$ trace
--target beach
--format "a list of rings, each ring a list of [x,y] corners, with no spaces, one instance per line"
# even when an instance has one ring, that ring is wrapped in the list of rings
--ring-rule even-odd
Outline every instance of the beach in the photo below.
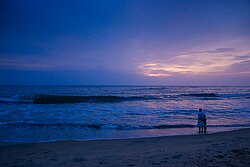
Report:
[[[221,166],[250,166],[250,113],[249,109],[250,87],[188,87],[182,86],[176,87],[162,86],[35,86],[5,86],[0,88],[0,167],[23,166],[51,167],[76,166],[108,166],[112,167],[129,166],[155,167],[196,166]],[[198,108],[203,108],[208,120],[208,134],[197,134],[198,128],[196,127],[197,121]]]
[[[42,0],[9,0],[0,0],[0,159],[0,167],[170,167],[250,167],[250,11],[250,0],[105,0],[62,0],[58,1]]]
[[[96,166],[177,166],[236,166],[245,167],[250,166],[250,128],[226,132],[222,132],[211,134],[172,136],[149,138],[128,139],[110,140],[76,141],[61,141],[38,143],[31,143],[11,145],[5,145],[1,142],[0,153],[0,166],[8,167],[13,166]]]

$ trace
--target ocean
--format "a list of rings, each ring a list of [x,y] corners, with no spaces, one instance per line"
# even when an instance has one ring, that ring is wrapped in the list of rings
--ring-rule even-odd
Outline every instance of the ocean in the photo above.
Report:
[[[122,139],[176,135],[197,134],[197,119],[198,109],[202,108],[207,115],[208,133],[212,133],[217,132],[250,127],[250,87],[209,87],[187,86],[0,86],[0,142],[41,142],[61,140],[88,140],[111,139]]]

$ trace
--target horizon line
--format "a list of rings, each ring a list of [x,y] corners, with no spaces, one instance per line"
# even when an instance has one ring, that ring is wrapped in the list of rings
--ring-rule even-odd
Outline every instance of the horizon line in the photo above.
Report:
[[[250,87],[250,85],[216,85],[170,85],[154,84],[150,85],[136,84],[0,84],[1,87],[8,86],[76,86],[93,87],[112,87],[146,87],[150,86],[155,87],[153,86],[160,87]]]

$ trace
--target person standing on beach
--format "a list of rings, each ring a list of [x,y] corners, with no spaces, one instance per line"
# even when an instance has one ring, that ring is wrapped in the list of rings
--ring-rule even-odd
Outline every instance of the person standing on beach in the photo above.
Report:
[[[202,133],[205,132],[206,134],[206,124],[207,120],[206,122],[206,116],[204,112],[203,113],[202,108],[199,109],[198,117],[198,121],[197,125],[199,129],[199,135],[202,131]]]

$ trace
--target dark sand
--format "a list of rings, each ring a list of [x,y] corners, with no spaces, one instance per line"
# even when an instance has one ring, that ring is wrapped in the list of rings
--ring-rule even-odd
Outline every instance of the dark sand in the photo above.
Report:
[[[220,167],[229,166],[250,167],[250,129],[243,129],[234,131],[203,135],[171,136],[167,137],[147,138],[137,139],[115,140],[85,141],[62,141],[43,143],[35,143],[3,146],[4,143],[1,144],[0,151],[0,167],[15,166],[20,166],[24,167],[31,166],[56,166],[60,167],[65,166],[112,166],[116,167],[123,166],[165,166],[163,167],[184,166]]]

